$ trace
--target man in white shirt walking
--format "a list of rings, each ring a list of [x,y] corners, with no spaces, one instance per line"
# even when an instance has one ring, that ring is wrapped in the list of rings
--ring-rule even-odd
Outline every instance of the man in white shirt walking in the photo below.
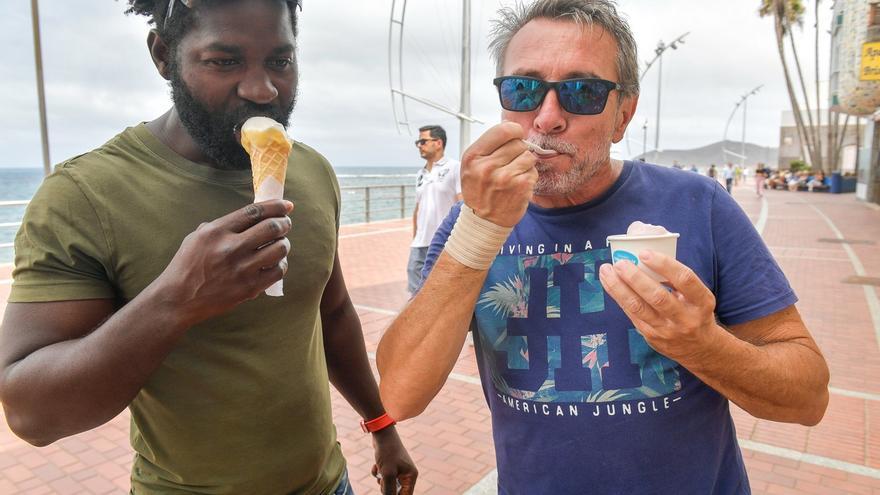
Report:
[[[732,194],[732,191],[735,173],[732,164],[728,162],[722,172],[723,173],[723,177],[725,181],[725,185],[728,193]]]
[[[416,184],[416,203],[413,215],[413,237],[407,269],[409,293],[413,295],[421,283],[421,273],[430,243],[437,228],[447,215],[450,209],[461,197],[460,162],[448,158],[444,156],[447,139],[445,130],[439,125],[430,125],[419,128],[419,138],[415,143],[419,150],[421,157],[426,160],[425,166],[419,171]]]

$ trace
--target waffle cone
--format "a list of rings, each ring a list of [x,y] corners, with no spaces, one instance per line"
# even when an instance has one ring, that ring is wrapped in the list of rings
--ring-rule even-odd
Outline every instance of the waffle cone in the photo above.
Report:
[[[289,155],[291,147],[289,143],[272,142],[267,147],[262,147],[252,146],[247,150],[251,158],[254,190],[256,191],[265,180],[269,177],[274,177],[280,184],[284,184]]]

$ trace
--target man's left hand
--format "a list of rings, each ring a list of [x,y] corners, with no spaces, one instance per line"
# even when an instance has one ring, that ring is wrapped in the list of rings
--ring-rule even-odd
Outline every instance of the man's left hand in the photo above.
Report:
[[[600,281],[607,292],[619,305],[651,347],[658,352],[684,365],[698,363],[707,358],[722,328],[716,323],[714,312],[716,301],[712,293],[692,270],[669,256],[653,251],[643,251],[640,255],[640,262],[668,281],[665,286],[655,281],[633,263],[627,261],[603,265],[600,269]]]
[[[403,446],[395,427],[392,426],[372,434],[375,454],[375,463],[372,469],[372,475],[376,477],[383,495],[413,495],[418,471],[406,450]]]

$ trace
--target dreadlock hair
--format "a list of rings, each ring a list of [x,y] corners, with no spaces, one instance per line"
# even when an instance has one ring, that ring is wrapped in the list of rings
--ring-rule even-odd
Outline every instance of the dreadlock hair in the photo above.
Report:
[[[172,17],[166,22],[166,16],[170,3],[166,0],[127,0],[129,7],[125,13],[146,16],[150,25],[154,25],[159,35],[173,52],[184,35],[191,29],[194,19],[193,10],[207,6],[222,4],[237,0],[199,0],[192,9],[182,4],[176,5],[172,12]],[[297,25],[297,12],[295,0],[277,0],[284,2],[290,10],[292,28],[295,38],[298,34]],[[181,0],[173,0],[179,3]]]

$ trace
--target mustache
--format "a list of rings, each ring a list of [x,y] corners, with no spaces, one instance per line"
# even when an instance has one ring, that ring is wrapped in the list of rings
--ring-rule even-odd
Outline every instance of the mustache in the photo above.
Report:
[[[234,130],[239,130],[246,120],[252,117],[268,117],[278,122],[287,129],[290,112],[286,109],[275,105],[246,102],[240,107],[235,109],[227,115],[227,119],[234,123]]]
[[[578,151],[578,146],[553,136],[538,134],[528,135],[527,140],[545,149],[554,151],[563,154],[575,155]]]

